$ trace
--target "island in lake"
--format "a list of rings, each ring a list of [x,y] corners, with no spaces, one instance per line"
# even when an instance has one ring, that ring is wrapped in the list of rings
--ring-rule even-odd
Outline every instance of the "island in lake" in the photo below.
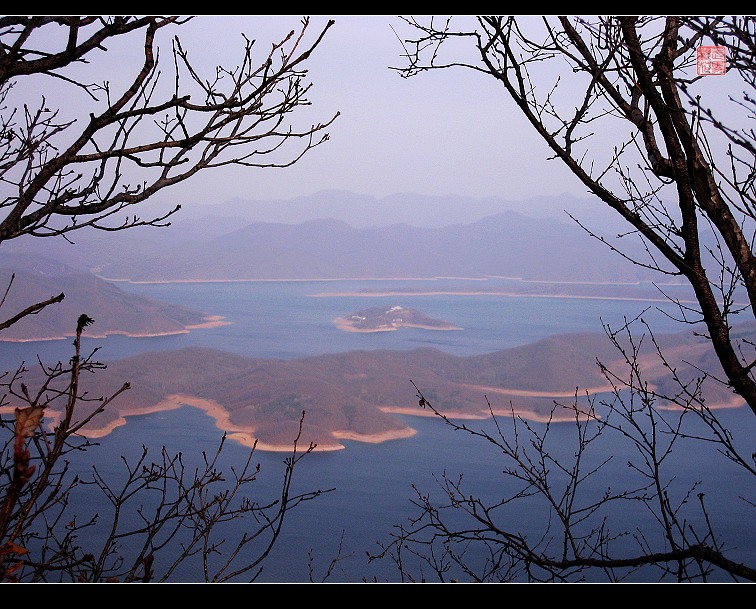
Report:
[[[403,327],[411,327],[432,330],[459,330],[463,329],[445,321],[432,318],[414,309],[398,306],[393,306],[388,308],[382,307],[373,307],[361,310],[344,317],[339,317],[334,320],[335,326],[341,330],[355,332],[375,332],[394,331]]]

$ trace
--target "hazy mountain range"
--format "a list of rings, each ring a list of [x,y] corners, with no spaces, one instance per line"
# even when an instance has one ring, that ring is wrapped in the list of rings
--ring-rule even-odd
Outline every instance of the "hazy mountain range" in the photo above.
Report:
[[[507,211],[514,211],[535,219],[550,219],[571,223],[570,214],[586,224],[592,229],[612,233],[622,230],[623,222],[616,213],[594,197],[578,198],[570,194],[555,196],[538,196],[523,200],[510,200],[499,197],[472,197],[457,195],[424,195],[416,193],[397,193],[381,198],[349,191],[325,190],[301,197],[278,200],[231,199],[219,204],[186,206],[181,213],[184,220],[194,220],[212,216],[236,218],[245,223],[257,222],[297,224],[311,220],[330,218],[340,220],[356,228],[386,227],[395,224],[406,224],[422,228],[439,228],[452,225],[473,223],[483,218]]]
[[[376,201],[351,193],[321,193],[312,199],[265,205],[232,200],[223,206],[199,206],[180,212],[172,226],[165,228],[143,228],[113,233],[81,231],[70,236],[76,243],[29,238],[2,245],[7,251],[43,254],[82,270],[90,270],[104,278],[137,281],[430,277],[443,276],[480,277],[488,275],[550,281],[631,282],[657,277],[644,267],[634,265],[557,210],[583,208],[591,204],[571,198],[535,199],[529,205],[509,203],[497,199],[433,198],[407,195]],[[303,216],[318,216],[294,224],[246,219],[260,209]],[[477,219],[438,226],[417,226],[395,220],[408,216],[404,208],[435,218],[434,224],[465,216]],[[606,208],[592,203],[596,228],[600,236],[616,244],[616,237],[605,228],[608,221]],[[648,260],[639,241],[628,237],[618,243],[627,255]],[[351,210],[352,223],[326,214],[347,217],[346,209]],[[501,206],[505,211],[477,217]],[[383,222],[367,225],[366,216]]]

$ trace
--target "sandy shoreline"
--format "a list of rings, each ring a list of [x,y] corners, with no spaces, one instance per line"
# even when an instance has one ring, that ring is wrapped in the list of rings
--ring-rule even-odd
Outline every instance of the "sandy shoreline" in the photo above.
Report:
[[[205,316],[205,321],[197,324],[193,324],[185,325],[185,330],[201,329],[212,328],[229,325],[230,325],[234,322],[226,321],[223,316],[215,315]]]
[[[527,293],[512,291],[458,291],[454,290],[444,291],[392,291],[364,292],[324,292],[308,295],[317,298],[346,297],[414,297],[437,296],[488,296],[528,298],[571,299],[620,301],[655,302],[670,302],[665,298],[651,298],[620,296],[594,295],[548,294]],[[685,304],[695,304],[694,300],[684,300],[680,299],[679,302]]]
[[[513,389],[466,384],[460,385],[487,394],[491,393],[495,394],[525,397],[560,398],[570,398],[575,397],[575,390],[567,391],[542,391]],[[587,394],[593,395],[603,393],[611,392],[614,388],[608,384],[603,386],[588,388],[580,388],[578,395],[583,397]]]
[[[102,280],[135,284],[245,283],[284,283],[288,282],[307,283],[350,281],[395,281],[399,282],[412,281],[424,281],[428,282],[448,280],[483,282],[493,279],[501,279],[519,282],[528,286],[540,285],[557,286],[597,286],[609,288],[621,288],[639,286],[643,282],[581,281],[567,281],[526,279],[515,277],[493,275],[474,277],[448,276],[420,277],[337,277],[301,278],[188,279],[168,280],[134,280],[126,278],[113,278],[97,275]],[[650,302],[669,302],[666,297],[632,297],[604,295],[546,294],[525,292],[514,290],[487,290],[467,291],[459,290],[397,291],[387,290],[371,292],[324,292],[308,295],[312,297],[377,297],[390,296],[394,297],[411,296],[489,296],[512,297],[589,299],[594,300],[616,300]],[[656,283],[662,287],[680,287],[678,283]],[[695,300],[682,300],[678,301],[685,304],[695,304]]]
[[[215,401],[185,394],[172,394],[160,402],[151,406],[118,409],[119,416],[105,426],[84,428],[79,434],[90,439],[97,439],[105,437],[119,427],[128,424],[127,417],[144,415],[173,410],[186,406],[200,409],[214,420],[216,428],[227,434],[227,438],[249,448],[255,447],[254,426],[245,427],[232,424],[228,413],[222,405]],[[373,434],[360,434],[347,430],[331,432],[335,438],[375,444],[412,437],[418,432],[410,427],[404,429]],[[294,443],[278,444],[266,443],[258,440],[255,449],[270,452],[292,452]],[[318,443],[314,450],[318,452],[342,450],[346,448],[341,442]],[[51,411],[45,418],[48,429],[52,430],[60,418],[60,412]],[[14,414],[15,407],[0,407],[0,414]],[[299,451],[305,450],[307,446],[299,445]]]
[[[516,417],[528,421],[538,423],[564,423],[575,422],[575,413],[573,409],[565,407],[562,414],[557,410],[547,415],[542,415],[526,409],[518,409],[514,404],[512,408],[491,408],[495,417]],[[402,407],[386,406],[379,409],[388,414],[395,414],[422,417],[437,417],[436,413],[428,409],[420,409],[413,407]],[[476,413],[448,411],[441,413],[447,418],[453,420],[485,420],[492,417],[488,410]],[[745,407],[745,403],[740,399],[725,403],[709,404],[708,408],[712,411],[733,409]],[[683,411],[682,407],[675,405],[660,405],[655,408],[670,411]],[[508,389],[501,392],[509,393]]]
[[[514,276],[488,275],[473,277],[447,275],[410,277],[393,276],[389,277],[360,277],[278,278],[245,278],[229,279],[231,278],[156,280],[134,280],[126,278],[116,278],[108,277],[94,273],[99,278],[107,281],[140,284],[204,283],[237,283],[244,282],[248,283],[263,282],[312,282],[335,281],[434,281],[453,280],[483,282],[493,279],[500,279],[520,282],[526,284],[573,285],[612,286],[620,287],[641,285],[641,281],[627,282],[605,281],[574,281],[527,279]],[[656,283],[662,286],[677,286],[682,284],[671,282]]]
[[[243,427],[232,424],[228,413],[222,405],[215,401],[184,394],[172,394],[160,402],[152,406],[141,408],[119,410],[119,418],[103,428],[86,430],[81,434],[89,438],[99,438],[104,437],[118,427],[127,424],[127,417],[150,414],[163,411],[173,410],[186,406],[197,408],[203,411],[215,421],[216,428],[227,433],[227,438],[249,448],[255,447],[254,427]],[[258,441],[256,448],[263,451],[278,452],[288,452],[293,450],[293,443],[283,445],[269,444]],[[316,450],[321,451],[343,450],[344,446],[338,443],[318,445]],[[300,447],[301,451],[307,447]]]
[[[132,338],[149,338],[165,336],[171,336],[189,333],[191,330],[213,328],[226,325],[231,325],[233,322],[224,321],[224,317],[215,315],[205,317],[202,323],[185,325],[183,329],[174,331],[149,333],[130,333],[125,331],[115,330],[99,333],[89,333],[81,335],[83,338],[96,339],[104,339],[111,335],[120,335]],[[74,338],[74,334],[60,336],[46,337],[18,338],[4,338],[0,337],[0,342],[18,343],[66,340]]]
[[[127,417],[144,415],[173,410],[186,406],[200,409],[214,420],[216,428],[227,434],[227,438],[248,448],[255,447],[254,426],[243,427],[231,423],[229,414],[221,404],[212,400],[184,394],[173,394],[151,406],[118,409],[119,416],[105,426],[84,428],[79,434],[89,439],[97,439],[105,437],[119,427],[128,424]],[[575,412],[568,408],[546,414],[541,414],[525,409],[519,409],[511,403],[509,408],[493,408],[493,414],[497,417],[515,417],[538,423],[566,423],[575,421]],[[336,430],[331,432],[335,439],[375,444],[414,437],[418,432],[409,426],[402,429],[373,434],[360,434],[347,430]],[[477,386],[470,386],[478,389],[483,393],[493,393],[517,396],[544,397],[573,397],[575,392],[544,392]],[[378,409],[384,413],[418,417],[438,417],[432,410],[415,407],[382,406]],[[454,420],[484,420],[491,417],[491,413],[485,409],[476,413],[448,411],[443,413],[445,417]],[[271,452],[292,452],[294,443],[276,444],[257,441],[256,450]],[[731,409],[745,406],[742,398],[734,397],[728,403],[708,405],[710,410]],[[318,443],[314,450],[320,452],[343,450],[346,446],[339,442]],[[52,430],[60,419],[60,411],[50,411],[44,418],[48,430]],[[0,407],[0,414],[13,414],[16,408],[12,406]],[[680,406],[658,405],[659,410],[682,410]],[[594,388],[587,391],[605,391],[607,388]],[[306,450],[307,446],[299,446],[300,451]]]
[[[541,415],[528,410],[514,408],[513,410],[507,409],[493,409],[494,415],[498,417],[507,416],[512,416],[513,411],[515,416],[536,423],[548,423],[549,421],[558,423],[575,421],[575,416],[573,411],[567,409],[565,416],[552,415]],[[388,414],[396,414],[421,417],[437,417],[438,415],[431,410],[423,410],[413,407],[407,407],[405,408],[388,406],[390,407],[381,407],[380,410]],[[441,413],[447,418],[453,420],[485,420],[492,417],[488,411],[475,414],[449,411]]]
[[[411,428],[407,428],[403,430],[392,431],[376,434],[367,435],[354,433],[349,431],[341,431],[333,432],[333,435],[339,439],[356,441],[375,444],[390,441],[409,438],[416,435],[417,431]]]
[[[305,282],[340,281],[427,281],[450,280],[479,281],[487,281],[490,277],[469,277],[447,276],[425,277],[332,277],[310,278],[271,278],[209,279],[187,279],[165,280],[134,280],[126,278],[111,278],[95,274],[98,278],[113,282],[122,282],[136,284],[163,284],[186,283],[248,283]],[[492,278],[520,280],[519,278],[492,276]],[[599,285],[636,285],[630,284],[599,283]],[[573,283],[571,282],[559,282],[563,283]]]

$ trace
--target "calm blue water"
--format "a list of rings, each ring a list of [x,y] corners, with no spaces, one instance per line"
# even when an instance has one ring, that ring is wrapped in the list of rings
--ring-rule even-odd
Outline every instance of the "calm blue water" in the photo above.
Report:
[[[314,296],[318,294],[418,286],[430,290],[437,286],[467,285],[475,289],[479,283],[439,279],[435,281],[346,281],[168,284],[118,284],[121,289],[225,317],[232,325],[194,331],[184,335],[138,339],[114,336],[103,340],[87,339],[85,347],[100,347],[99,358],[105,361],[149,350],[173,349],[197,344],[255,357],[289,358],[359,349],[408,349],[430,345],[456,355],[472,355],[517,346],[554,334],[579,331],[602,332],[601,319],[615,327],[640,313],[658,333],[681,329],[669,316],[676,313],[670,305],[629,301],[524,298],[488,296]],[[398,575],[388,560],[367,564],[366,551],[376,551],[378,542],[386,542],[392,528],[414,514],[412,483],[424,491],[435,492],[433,475],[463,473],[472,493],[494,498],[508,488],[500,472],[504,465],[492,446],[448,428],[436,419],[406,417],[407,423],[419,432],[413,438],[375,445],[347,441],[345,451],[312,454],[302,462],[294,485],[297,490],[336,489],[292,512],[258,582],[308,582],[308,553],[312,550],[315,581],[321,580],[343,537],[343,553],[352,555],[338,563],[328,582],[372,580],[398,581]],[[115,476],[122,470],[121,455],[132,457],[145,445],[157,454],[161,446],[190,455],[215,449],[221,434],[208,416],[189,407],[134,418],[103,440],[91,454],[103,473]],[[754,502],[753,482],[721,457],[709,456],[693,444],[679,448],[676,470],[681,482],[705,477],[707,498],[713,502],[717,528],[740,545],[734,556],[752,564],[756,561],[756,536],[751,513],[732,497],[732,488],[739,488],[743,496]],[[352,333],[336,330],[332,319],[377,304],[408,306],[463,327],[463,331],[437,332],[409,329],[386,333]],[[32,362],[38,352],[47,358],[64,359],[70,356],[70,341],[50,341],[36,344],[0,345],[0,364],[8,370],[22,359]],[[280,486],[284,453],[257,453],[254,460],[262,465],[262,475],[253,488],[264,497],[273,498]],[[742,409],[723,413],[722,418],[744,438],[753,438],[756,426],[749,411]],[[614,454],[618,475],[626,476],[629,448],[616,444],[600,447],[597,458]],[[552,429],[556,448],[569,454],[574,427],[566,425]],[[242,463],[247,450],[230,443],[223,452],[225,465]],[[648,515],[626,507],[615,516],[630,528]],[[175,581],[200,581],[202,576],[188,567],[177,572]],[[541,523],[520,512],[521,529],[539,531]],[[479,429],[493,430],[490,421],[475,422]]]
[[[529,343],[554,334],[582,331],[602,332],[601,319],[614,326],[645,311],[644,316],[658,332],[680,330],[679,326],[669,318],[677,312],[670,304],[620,300],[616,301],[562,298],[523,298],[492,296],[362,296],[316,297],[325,293],[358,293],[363,291],[414,287],[428,291],[446,287],[506,289],[512,283],[505,280],[474,281],[440,279],[425,281],[335,281],[141,284],[117,283],[118,287],[145,296],[185,306],[214,315],[223,315],[232,325],[194,331],[186,335],[144,338],[112,336],[105,341],[83,337],[84,348],[99,347],[98,358],[105,361],[151,350],[173,349],[193,345],[208,346],[252,357],[290,358],[358,349],[408,349],[431,346],[459,355],[481,354]],[[394,332],[362,334],[340,331],[333,324],[334,318],[371,306],[396,304],[417,309],[432,317],[444,319],[465,329],[461,332],[433,332],[409,328]],[[17,344],[0,343],[0,364],[3,368],[16,366],[19,357],[32,362],[42,350],[47,358],[70,358],[70,339],[37,343]]]

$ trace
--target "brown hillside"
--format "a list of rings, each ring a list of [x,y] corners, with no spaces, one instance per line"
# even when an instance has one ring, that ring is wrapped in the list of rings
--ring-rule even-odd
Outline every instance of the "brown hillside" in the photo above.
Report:
[[[0,333],[0,341],[21,341],[58,339],[74,336],[78,316],[85,313],[98,322],[88,337],[97,338],[112,334],[123,334],[133,336],[152,336],[183,333],[194,327],[223,322],[204,313],[131,294],[89,273],[75,272],[58,265],[52,270],[48,268],[49,263],[41,262],[34,266],[20,269],[9,264],[7,259],[0,259],[0,285],[7,286],[12,276],[15,276],[2,310],[7,312],[4,318],[21,311],[32,305],[62,293],[66,296],[60,303],[49,306],[38,313],[26,317]]]
[[[619,354],[602,334],[573,334],[553,337],[526,346],[478,356],[456,357],[431,348],[408,351],[359,351],[289,360],[247,358],[211,349],[195,348],[147,353],[109,363],[107,369],[82,378],[82,389],[95,398],[111,394],[126,380],[133,388],[117,398],[87,431],[92,436],[102,435],[127,421],[124,417],[187,404],[205,409],[232,438],[249,445],[256,439],[262,449],[289,450],[298,430],[299,418],[306,412],[301,446],[313,441],[322,450],[343,448],[342,439],[376,442],[407,437],[415,432],[392,412],[428,416],[432,414],[419,406],[413,382],[436,408],[453,418],[480,418],[490,416],[487,400],[496,411],[509,413],[511,408],[528,420],[547,420],[555,403],[570,404],[577,389],[581,395],[609,390],[596,364],[597,357],[617,375],[625,372]],[[669,369],[685,379],[696,379],[703,368],[721,376],[717,363],[706,342],[690,333],[656,337],[668,360],[669,367],[660,364],[653,342],[645,338],[638,353],[646,381],[662,395],[678,393]],[[732,393],[719,383],[704,383],[704,398],[710,406],[737,406]],[[33,386],[41,380],[26,376],[27,385]],[[557,417],[569,418],[569,411],[559,411]]]

